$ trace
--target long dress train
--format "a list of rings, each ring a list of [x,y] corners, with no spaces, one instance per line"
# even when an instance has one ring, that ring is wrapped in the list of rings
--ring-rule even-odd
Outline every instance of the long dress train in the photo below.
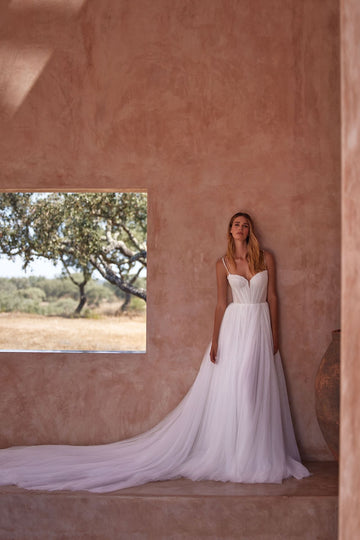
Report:
[[[115,443],[93,446],[47,445],[8,448],[0,451],[0,485],[14,484],[30,489],[58,490],[63,489],[105,492],[142,484],[147,482],[185,477],[195,480],[210,479],[214,480],[251,483],[278,483],[291,476],[300,479],[310,474],[301,462],[294,434],[283,371],[279,352],[274,357],[269,310],[266,300],[268,274],[266,269],[249,280],[237,274],[228,274],[228,281],[232,291],[233,301],[226,309],[220,329],[217,364],[209,362],[210,345],[206,350],[199,372],[194,383],[180,404],[157,425],[141,435]]]

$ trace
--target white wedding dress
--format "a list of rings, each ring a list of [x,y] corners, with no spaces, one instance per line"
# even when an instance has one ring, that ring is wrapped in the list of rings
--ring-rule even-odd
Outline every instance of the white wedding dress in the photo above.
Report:
[[[115,443],[93,446],[47,445],[9,448],[0,451],[0,485],[14,484],[31,489],[57,490],[62,489],[106,492],[154,481],[185,477],[195,480],[213,480],[252,483],[278,483],[290,476],[300,479],[311,474],[301,463],[292,425],[284,376],[279,352],[274,357],[269,310],[266,300],[268,275],[266,270],[255,275],[250,281],[238,274],[227,274],[234,301],[226,308],[220,331],[217,363],[213,364],[209,359],[210,346],[206,351],[198,374],[192,387],[177,407],[152,429],[136,437]]]

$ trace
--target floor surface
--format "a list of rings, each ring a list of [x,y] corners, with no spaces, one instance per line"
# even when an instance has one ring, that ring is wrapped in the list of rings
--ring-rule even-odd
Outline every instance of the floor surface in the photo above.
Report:
[[[335,462],[315,462],[306,464],[312,473],[311,477],[301,480],[289,479],[280,484],[239,484],[208,481],[196,482],[185,479],[151,483],[110,493],[96,494],[83,491],[76,492],[64,491],[53,492],[39,491],[29,491],[12,486],[0,488],[0,540],[59,540],[166,539],[192,539],[293,540],[337,540],[338,467]]]

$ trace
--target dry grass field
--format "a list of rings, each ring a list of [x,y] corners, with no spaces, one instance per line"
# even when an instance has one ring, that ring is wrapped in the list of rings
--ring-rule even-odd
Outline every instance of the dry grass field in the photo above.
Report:
[[[76,318],[50,317],[17,313],[0,313],[0,350],[33,350],[104,351],[144,351],[146,347],[146,314],[132,316],[104,317],[98,319]]]

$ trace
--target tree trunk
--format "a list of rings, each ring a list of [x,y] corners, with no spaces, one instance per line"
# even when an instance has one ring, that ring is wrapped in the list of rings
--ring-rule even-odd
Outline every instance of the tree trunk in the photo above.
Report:
[[[87,298],[85,294],[85,287],[86,283],[82,282],[83,283],[78,284],[80,293],[80,300],[78,305],[74,313],[77,315],[80,314],[81,311],[85,304],[87,300]]]
[[[121,311],[122,313],[125,312],[130,302],[131,298],[131,294],[128,292],[125,293],[125,298],[124,302],[121,306]]]

